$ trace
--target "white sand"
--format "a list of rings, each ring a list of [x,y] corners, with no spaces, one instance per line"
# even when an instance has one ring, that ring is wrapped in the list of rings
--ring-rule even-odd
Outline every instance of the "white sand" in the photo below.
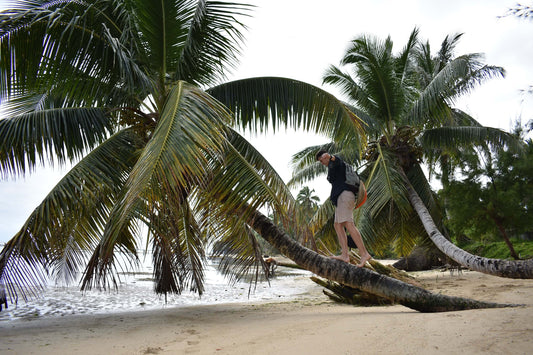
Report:
[[[533,354],[533,280],[517,280],[500,278],[469,271],[451,276],[448,272],[432,271],[415,274],[425,287],[436,292],[494,302],[526,304],[522,307],[422,314],[401,306],[373,307],[364,308],[332,303],[326,296],[312,295],[300,301],[272,303],[209,305],[107,315],[68,316],[28,321],[8,322],[0,325],[0,354],[268,354],[528,354]]]

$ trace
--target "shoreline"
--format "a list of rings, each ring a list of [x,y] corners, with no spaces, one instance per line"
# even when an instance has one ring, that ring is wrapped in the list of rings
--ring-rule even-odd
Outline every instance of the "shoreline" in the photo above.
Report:
[[[470,271],[452,275],[448,272],[427,271],[412,273],[423,286],[432,292],[502,303],[525,304],[519,307],[436,313],[420,313],[399,305],[374,307],[357,307],[334,303],[320,292],[306,295],[297,300],[214,304],[108,314],[64,316],[0,324],[1,343],[0,354],[55,354],[59,353],[82,354],[171,354],[181,353],[204,354],[260,354],[264,353],[291,354],[299,353],[318,354],[330,353],[357,354],[364,352],[368,354],[459,354],[529,354],[533,348],[533,280],[505,279]]]

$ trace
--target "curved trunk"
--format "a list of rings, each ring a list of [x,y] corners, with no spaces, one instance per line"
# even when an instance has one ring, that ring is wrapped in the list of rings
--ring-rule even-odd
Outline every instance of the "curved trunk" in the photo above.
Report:
[[[434,294],[426,290],[380,274],[365,268],[359,268],[354,265],[320,255],[294,241],[279,229],[264,215],[256,211],[248,223],[266,240],[279,250],[282,254],[291,259],[297,264],[319,276],[389,299],[394,303],[401,304],[412,309],[424,312],[454,311],[467,309],[492,308],[508,306],[499,304],[482,302],[464,298],[447,296],[440,294]]]
[[[529,279],[533,278],[533,259],[513,261],[485,258],[471,254],[459,248],[445,238],[438,229],[425,205],[411,185],[407,182],[408,197],[413,207],[419,216],[423,224],[425,229],[433,243],[446,255],[458,263],[473,270],[492,275],[511,278],[516,278]]]
[[[516,252],[505,230],[505,229],[499,221],[494,218],[493,217],[493,221],[494,221],[502,236],[510,252],[510,254],[515,260],[519,260],[520,258],[518,254]]]

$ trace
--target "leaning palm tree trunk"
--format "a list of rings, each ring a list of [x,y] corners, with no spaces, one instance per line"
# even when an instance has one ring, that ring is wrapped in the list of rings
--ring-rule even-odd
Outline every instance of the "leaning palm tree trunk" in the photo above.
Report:
[[[440,294],[434,294],[424,289],[375,272],[364,268],[359,268],[353,265],[334,259],[322,256],[296,242],[279,229],[272,221],[256,210],[251,215],[249,223],[263,238],[279,250],[282,254],[291,259],[297,264],[321,277],[344,284],[387,299],[393,303],[400,304],[412,309],[423,312],[436,312],[486,308],[495,308],[509,306],[500,304],[477,301],[465,298],[447,296]]]
[[[471,254],[459,248],[445,238],[438,229],[425,205],[411,185],[407,182],[408,197],[412,205],[418,214],[423,224],[425,229],[433,243],[446,255],[458,263],[473,270],[492,275],[511,278],[516,278],[529,279],[533,278],[533,259],[508,261],[508,260],[485,258]]]

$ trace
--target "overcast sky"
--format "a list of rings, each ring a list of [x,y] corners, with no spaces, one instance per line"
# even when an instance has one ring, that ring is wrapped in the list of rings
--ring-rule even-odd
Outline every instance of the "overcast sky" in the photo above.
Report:
[[[484,125],[509,130],[512,121],[521,116],[524,123],[533,118],[533,95],[523,95],[520,90],[527,90],[533,83],[533,71],[530,64],[533,57],[533,20],[523,20],[512,17],[498,18],[515,5],[518,0],[449,0],[445,1],[425,0],[384,1],[335,0],[256,0],[248,2],[259,6],[254,12],[253,18],[244,19],[248,29],[240,65],[234,73],[229,76],[229,80],[260,76],[280,76],[301,80],[321,87],[343,99],[334,88],[322,86],[322,75],[330,64],[338,65],[351,39],[361,34],[371,34],[383,38],[390,35],[398,52],[406,43],[409,35],[415,26],[420,29],[420,37],[429,41],[435,52],[447,34],[465,33],[456,49],[456,54],[475,53],[485,53],[485,63],[505,67],[507,74],[505,79],[491,79],[455,105],[468,112]],[[35,175],[14,181],[0,181],[0,243],[7,241],[22,225],[33,209],[38,205],[64,172],[51,169],[39,169]],[[318,137],[301,132],[290,132],[262,137],[251,137],[252,141],[274,166],[285,180],[290,179],[289,159],[292,154],[304,147],[326,141]],[[311,184],[323,202],[328,195],[329,185],[324,179]],[[0,0],[0,9],[5,8],[6,0]]]

